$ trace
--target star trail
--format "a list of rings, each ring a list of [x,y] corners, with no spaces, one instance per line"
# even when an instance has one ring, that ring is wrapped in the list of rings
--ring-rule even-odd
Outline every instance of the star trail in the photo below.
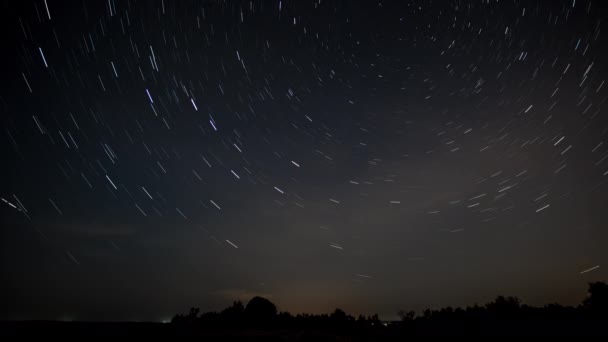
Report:
[[[515,295],[530,303],[579,303],[589,280],[605,280],[608,260],[608,148],[606,7],[601,1],[327,1],[168,1],[87,1],[29,0],[2,3],[1,153],[2,161],[0,184],[2,319],[162,320],[193,305],[209,311],[258,294],[272,300],[280,309],[295,312],[326,312],[336,308],[393,319],[401,309],[465,305],[490,300],[496,293]]]

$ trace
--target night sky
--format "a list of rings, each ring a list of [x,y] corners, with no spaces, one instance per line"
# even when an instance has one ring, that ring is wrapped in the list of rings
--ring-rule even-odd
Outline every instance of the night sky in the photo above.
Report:
[[[604,1],[299,1],[88,1],[3,1],[0,96],[0,225],[0,319],[165,320],[194,306],[210,312],[259,294],[271,299],[281,311],[323,313],[339,307],[351,314],[379,314],[382,319],[395,319],[397,311],[485,303],[500,294],[518,296],[525,304],[542,305],[551,302],[573,305],[583,300],[588,282],[608,279],[608,84],[608,26]]]

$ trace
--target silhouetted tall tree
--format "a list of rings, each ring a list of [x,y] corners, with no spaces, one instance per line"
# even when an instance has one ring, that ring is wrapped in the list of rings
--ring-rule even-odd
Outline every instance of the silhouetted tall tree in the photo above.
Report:
[[[608,317],[608,284],[601,282],[593,282],[589,284],[588,293],[588,297],[584,299],[582,304],[583,308],[595,316],[604,317]]]

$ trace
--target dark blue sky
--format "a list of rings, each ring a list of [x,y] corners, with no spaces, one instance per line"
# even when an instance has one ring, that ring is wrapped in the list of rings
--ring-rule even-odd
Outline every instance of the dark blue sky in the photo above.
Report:
[[[470,305],[487,301],[499,294],[518,296],[528,304],[579,303],[589,281],[605,280],[608,160],[606,11],[600,1],[369,1],[71,1],[43,0],[2,4],[2,57],[4,69],[0,91],[1,132],[0,231],[1,319],[163,320],[194,305],[205,311],[223,308],[235,300],[263,294],[284,310],[294,312],[327,312],[339,307],[350,313],[379,314],[383,318],[395,318],[398,310]]]

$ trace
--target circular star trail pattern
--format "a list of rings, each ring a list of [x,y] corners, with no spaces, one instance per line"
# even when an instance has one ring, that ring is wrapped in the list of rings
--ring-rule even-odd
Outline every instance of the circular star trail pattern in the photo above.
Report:
[[[43,319],[160,320],[196,305],[204,311],[218,309],[235,300],[262,294],[290,312],[327,312],[338,306],[348,311],[394,318],[399,309],[471,305],[499,294],[514,295],[531,304],[580,302],[588,281],[606,279],[606,183],[608,179],[606,11],[600,1],[166,1],[39,1],[4,2],[1,95],[1,259],[3,318]]]

